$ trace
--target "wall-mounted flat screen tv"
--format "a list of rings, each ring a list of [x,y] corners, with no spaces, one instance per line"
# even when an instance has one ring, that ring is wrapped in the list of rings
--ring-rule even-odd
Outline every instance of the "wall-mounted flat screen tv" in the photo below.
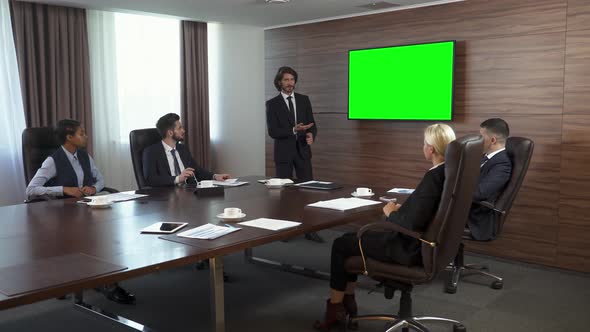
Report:
[[[348,119],[381,120],[405,120],[446,121],[452,120],[453,106],[455,40],[438,42],[377,48],[354,50],[349,51],[348,114]]]

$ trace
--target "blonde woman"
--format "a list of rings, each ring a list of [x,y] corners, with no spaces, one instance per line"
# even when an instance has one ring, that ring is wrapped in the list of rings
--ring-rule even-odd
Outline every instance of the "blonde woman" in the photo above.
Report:
[[[407,199],[404,204],[389,203],[382,208],[387,221],[395,223],[411,230],[421,232],[425,230],[434,217],[440,201],[445,177],[444,168],[445,153],[447,145],[456,138],[451,127],[445,124],[435,124],[425,128],[423,152],[425,159],[430,161],[432,165],[414,191]],[[318,321],[313,325],[317,330],[327,331],[334,327],[341,327],[345,324],[347,316],[352,317],[357,315],[357,308],[354,293],[357,275],[347,273],[345,269],[345,262],[349,257],[361,255],[355,233],[348,233],[335,240],[332,245],[331,264],[330,298],[327,302],[325,317],[323,322]],[[384,262],[393,262],[409,266],[421,264],[420,241],[396,232],[367,232],[363,237],[363,249],[365,256]]]

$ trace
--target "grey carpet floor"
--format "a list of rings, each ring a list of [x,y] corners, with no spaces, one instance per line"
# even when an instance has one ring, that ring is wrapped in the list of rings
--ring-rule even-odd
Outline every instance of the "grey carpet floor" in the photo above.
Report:
[[[486,262],[493,272],[502,276],[506,282],[502,290],[491,290],[488,280],[477,276],[470,277],[460,283],[457,293],[452,295],[443,293],[444,274],[431,284],[416,287],[413,294],[414,313],[452,318],[462,321],[469,331],[535,331],[590,331],[590,275],[545,268],[519,263],[468,255],[467,262]],[[321,318],[328,293],[328,282],[245,263],[241,253],[224,257],[224,266],[231,279],[225,286],[225,298],[227,331],[311,331],[314,320]],[[119,305],[106,300],[101,294],[91,290],[84,293],[87,301],[102,308],[142,323],[158,331],[166,332],[185,331],[211,331],[208,272],[188,266],[125,281],[121,284],[136,294],[138,301],[134,306]],[[87,331],[131,331],[72,308],[70,301],[48,300],[30,305],[0,311],[0,331]],[[328,271],[331,240],[340,234],[331,230],[319,233],[328,241],[324,244],[312,243],[299,237],[286,243],[279,242],[254,249],[254,255]],[[370,293],[360,288],[357,297],[361,313],[397,313],[399,293],[392,302],[378,292]],[[381,322],[363,322],[360,331],[384,331],[385,324]],[[447,325],[430,325],[433,332],[453,330]],[[362,282],[369,284],[369,279]]]

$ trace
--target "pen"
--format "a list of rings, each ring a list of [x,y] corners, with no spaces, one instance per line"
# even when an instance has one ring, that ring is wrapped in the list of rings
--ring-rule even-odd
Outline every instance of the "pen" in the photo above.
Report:
[[[225,224],[225,226],[227,226],[229,228],[235,228],[235,227],[229,224]]]

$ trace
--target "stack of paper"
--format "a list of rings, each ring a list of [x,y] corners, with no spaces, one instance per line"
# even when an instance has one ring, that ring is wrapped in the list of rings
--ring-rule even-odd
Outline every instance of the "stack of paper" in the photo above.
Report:
[[[366,206],[381,204],[381,202],[366,199],[354,198],[341,198],[325,201],[321,201],[307,205],[313,207],[331,209],[340,211],[344,211],[361,207]]]
[[[403,188],[394,188],[390,190],[389,189],[388,193],[408,194],[412,194],[413,193],[415,189]]]
[[[179,233],[178,236],[182,237],[198,239],[215,239],[227,234],[240,230],[241,229],[231,226],[222,226],[211,224],[207,224]]]
[[[245,181],[238,181],[238,179],[228,179],[224,181],[213,181],[213,183],[214,185],[232,187],[244,185],[249,183]]]
[[[139,198],[148,196],[149,195],[141,194],[135,194],[135,191],[127,191],[125,192],[113,193],[111,194],[103,195],[89,196],[84,198],[88,199],[92,199],[96,197],[107,197],[107,200],[111,202],[118,202],[131,200]],[[77,203],[87,203],[84,201],[80,201]]]
[[[291,221],[281,220],[265,218],[261,218],[253,220],[239,223],[241,225],[265,229],[275,231],[295,227],[301,224],[300,222],[295,222]]]
[[[332,184],[333,182],[320,181],[310,180],[312,181],[308,181],[295,184],[295,186],[302,186],[312,184]]]

